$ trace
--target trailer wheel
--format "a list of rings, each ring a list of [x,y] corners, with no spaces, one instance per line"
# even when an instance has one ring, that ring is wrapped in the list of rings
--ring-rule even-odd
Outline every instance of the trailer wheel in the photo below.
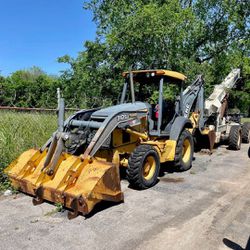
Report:
[[[235,125],[231,127],[229,135],[229,149],[236,150],[240,150],[241,146],[241,130],[240,126],[236,125]]]
[[[159,156],[156,150],[150,145],[140,145],[136,147],[134,151],[129,158],[128,163],[127,174],[127,178],[130,184],[134,187],[140,189],[146,189],[156,184],[157,180],[159,174],[160,164]]]
[[[244,124],[243,122],[242,129],[242,142],[245,143],[249,143],[250,139],[250,124],[249,122],[245,122]]]
[[[190,169],[192,165],[193,156],[194,148],[194,144],[192,134],[187,130],[183,130],[178,140],[176,148],[174,164],[180,171],[184,171]]]

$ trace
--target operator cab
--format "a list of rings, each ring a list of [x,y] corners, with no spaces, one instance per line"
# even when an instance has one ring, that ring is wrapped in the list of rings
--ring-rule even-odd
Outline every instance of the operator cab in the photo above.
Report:
[[[148,106],[149,114],[148,123],[149,121],[149,134],[152,136],[168,136],[172,124],[171,121],[174,121],[175,117],[183,114],[183,84],[186,80],[186,76],[180,73],[174,71],[164,70],[138,70],[136,71],[124,72],[122,76],[126,79],[123,88],[122,95],[120,101],[121,104],[131,102],[133,103],[138,101],[143,102]]]

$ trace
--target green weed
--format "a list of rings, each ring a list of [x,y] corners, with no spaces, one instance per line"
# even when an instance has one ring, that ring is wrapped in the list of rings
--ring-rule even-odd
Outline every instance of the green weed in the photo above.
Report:
[[[55,208],[50,211],[46,213],[45,212],[45,216],[51,216],[59,212],[63,212],[64,211],[63,206],[63,204],[61,203],[55,203],[56,208]]]
[[[56,114],[26,113],[20,113],[9,111],[0,111],[0,190],[4,190],[11,187],[7,180],[7,176],[3,172],[4,169],[23,152],[30,148],[38,148],[42,146],[49,138],[56,129],[57,123]]]
[[[246,122],[250,122],[250,117],[246,118],[241,118],[241,122],[243,123]]]

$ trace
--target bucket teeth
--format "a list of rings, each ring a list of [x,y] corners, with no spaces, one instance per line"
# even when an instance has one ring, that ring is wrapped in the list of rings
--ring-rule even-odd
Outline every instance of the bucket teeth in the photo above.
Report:
[[[42,187],[40,187],[35,191],[35,195],[37,196],[34,197],[32,201],[33,203],[33,205],[37,205],[42,204],[44,200],[43,197],[43,192]]]
[[[74,198],[71,203],[70,206],[72,210],[73,211],[68,211],[68,219],[72,219],[78,216],[79,215],[79,211],[84,209],[80,209],[80,205],[81,206],[84,208],[86,206],[86,202],[82,196],[78,197],[80,198]]]
[[[54,174],[51,176],[46,173],[50,166],[50,165],[42,172],[47,152],[41,152],[37,150],[31,150],[24,153],[5,170],[12,182],[13,186],[24,192],[34,196],[32,204],[37,205],[46,200],[56,203],[60,203],[65,207],[70,209],[68,216],[71,219],[75,217],[80,213],[85,215],[91,211],[97,203],[103,200],[118,202],[123,201],[123,193],[121,192],[119,171],[118,166],[111,163],[93,159],[90,162],[88,159],[82,160],[80,157],[64,153],[60,157],[57,165],[54,169]]]
[[[68,211],[68,215],[67,216],[69,220],[76,218],[79,214],[79,213],[76,209],[75,211],[71,212],[73,211]]]
[[[32,200],[32,202],[34,206],[42,204],[44,201],[43,199],[36,197],[35,196]]]

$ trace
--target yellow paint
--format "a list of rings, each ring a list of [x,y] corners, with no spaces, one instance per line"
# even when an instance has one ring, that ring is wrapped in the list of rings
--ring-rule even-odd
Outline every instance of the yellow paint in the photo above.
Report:
[[[116,164],[118,167],[120,164],[120,154],[118,150],[114,150],[112,161],[112,163]]]
[[[174,78],[180,80],[184,81],[188,78],[183,74],[178,72],[167,70],[135,70],[137,71],[132,71],[133,74],[138,74],[142,73],[140,74],[152,73],[150,74],[154,73],[155,75],[162,76],[166,76]],[[127,72],[123,72],[122,76],[125,77],[129,74],[128,70]]]
[[[118,147],[124,146],[132,143],[136,143],[138,140],[138,135],[132,134],[128,134],[127,132],[117,128],[117,129],[114,130],[112,134],[113,147],[117,148]],[[123,133],[127,133],[130,138],[128,139],[131,139],[127,142],[123,142]]]
[[[120,159],[120,155],[127,154],[131,154],[140,141],[140,139],[139,135],[142,133],[139,133],[141,132],[128,134],[130,137],[130,141],[125,143],[123,141],[123,137],[122,133],[128,133],[125,131],[120,130],[122,129],[115,129],[113,132],[113,145],[114,149],[112,151],[112,162],[119,165]],[[138,128],[139,127],[140,129],[140,126],[134,126]]]
[[[80,157],[68,154],[62,155],[55,170],[54,176],[48,176],[46,173],[47,168],[41,171],[43,167],[46,156],[46,150],[42,154],[40,151],[31,149],[25,152],[5,170],[14,186],[22,191],[35,196],[37,189],[42,188],[42,199],[61,203],[65,206],[72,209],[72,201],[81,197],[84,201],[84,206],[79,206],[78,210],[84,213],[88,213],[93,209],[94,205],[102,200],[119,201],[123,200],[123,195],[121,191],[119,171],[118,166],[112,163],[88,158],[82,161]]]
[[[144,133],[138,132],[129,128],[128,127],[125,131],[129,133],[130,134],[137,136],[143,139],[143,140],[147,140],[148,138],[148,137],[147,133]]]
[[[147,180],[151,180],[155,173],[156,169],[156,164],[155,160],[153,156],[148,156],[145,160],[143,168],[143,177]]]
[[[142,144],[148,144],[154,146],[155,148],[158,152],[160,160],[161,163],[169,161],[173,161],[175,157],[176,141],[174,140],[160,140],[158,141],[152,141],[142,142]]]
[[[120,165],[124,167],[127,167],[128,165],[128,159],[124,158],[120,161]]]
[[[185,139],[183,143],[182,154],[182,159],[184,163],[186,163],[190,160],[191,154],[191,145],[189,139]]]
[[[187,130],[192,134],[196,128],[199,128],[199,124],[200,114],[196,112],[192,112],[189,118],[190,119],[192,124],[192,128],[188,128]]]
[[[169,161],[173,161],[175,158],[176,143],[178,143],[174,140],[167,140],[166,143],[164,153],[162,155],[162,161],[164,162]]]
[[[189,119],[191,120],[192,126],[194,128],[198,128],[199,127],[199,123],[200,115],[198,113],[194,112],[193,111]]]
[[[135,147],[139,144],[135,143],[130,143],[132,144],[129,144],[115,148],[113,151],[113,155],[114,154],[117,152],[122,155],[123,154],[130,154],[134,151]]]
[[[115,163],[112,161],[114,157],[113,155],[113,151],[109,149],[101,149],[95,154],[94,158],[97,160],[105,161],[110,162],[112,162]]]
[[[211,130],[210,130],[207,128],[201,131],[202,136],[203,135],[208,135]]]

